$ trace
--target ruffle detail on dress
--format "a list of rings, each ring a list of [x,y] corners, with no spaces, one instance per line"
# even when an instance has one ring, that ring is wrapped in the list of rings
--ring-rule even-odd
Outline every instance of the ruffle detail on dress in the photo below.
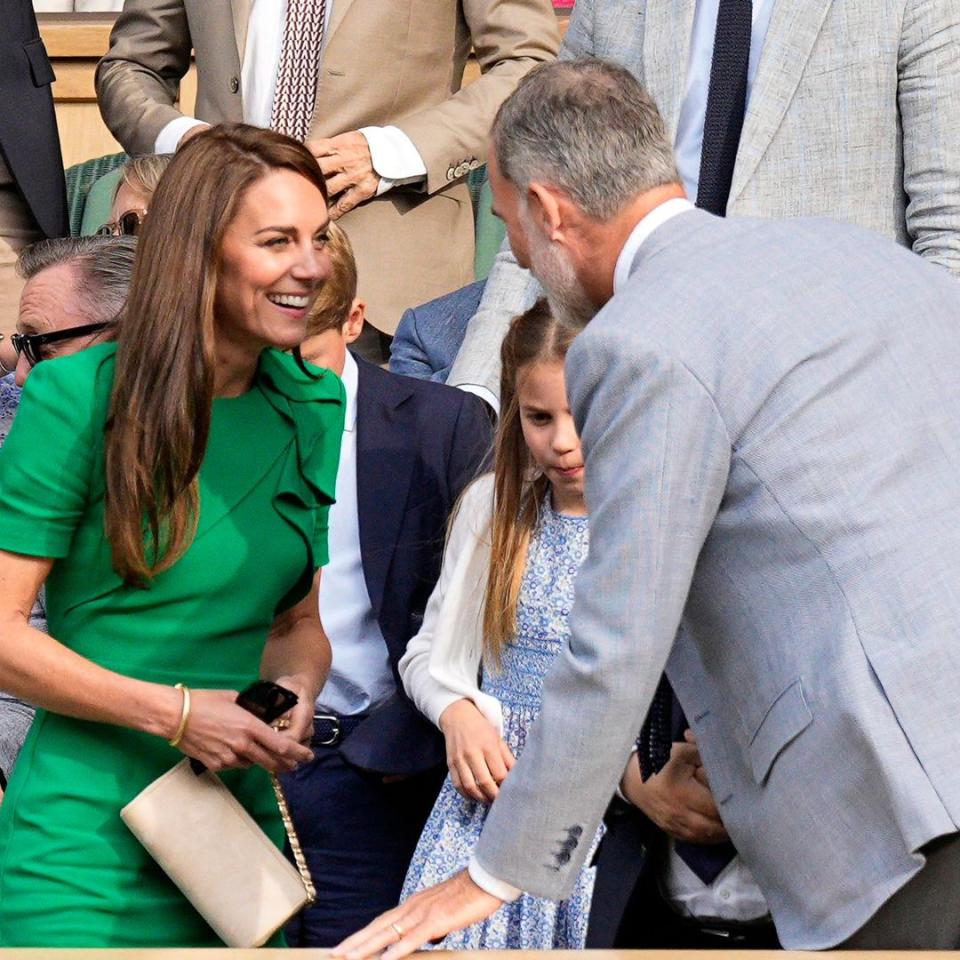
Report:
[[[261,356],[257,385],[269,402],[293,427],[294,441],[283,467],[273,500],[276,510],[305,540],[311,560],[310,568],[278,605],[278,612],[288,608],[307,595],[315,571],[326,562],[326,512],[335,499],[336,479],[345,411],[345,390],[339,378],[330,370],[312,367],[317,373],[315,379],[301,370],[292,356],[269,348]]]

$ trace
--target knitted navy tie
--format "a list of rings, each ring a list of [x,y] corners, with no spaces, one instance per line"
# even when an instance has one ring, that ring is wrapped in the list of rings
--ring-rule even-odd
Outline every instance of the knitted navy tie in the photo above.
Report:
[[[752,23],[752,0],[720,0],[705,117],[697,199],[697,206],[720,216],[725,216],[745,112]]]

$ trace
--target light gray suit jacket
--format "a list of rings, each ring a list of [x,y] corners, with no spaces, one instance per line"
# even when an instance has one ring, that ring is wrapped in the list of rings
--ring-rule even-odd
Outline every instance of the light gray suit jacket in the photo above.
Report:
[[[727,214],[765,217],[828,216],[876,230],[960,275],[960,0],[776,0],[741,135]],[[654,97],[674,138],[684,95],[689,47],[696,0],[578,0],[559,57],[601,56],[629,68]],[[531,304],[537,292],[505,247],[493,267],[482,302],[447,382],[453,385],[477,384],[499,394],[499,346],[511,318]]]
[[[844,940],[923,865],[920,846],[960,825],[960,645],[960,295],[950,275],[873,233],[823,220],[725,220],[692,210],[658,228],[640,250],[629,282],[577,338],[567,360],[567,384],[584,451],[592,546],[577,583],[570,644],[547,680],[541,718],[493,806],[476,854],[490,873],[543,897],[562,898],[569,893],[664,667],[692,724],[725,827],[765,893],[785,947],[822,948]]]

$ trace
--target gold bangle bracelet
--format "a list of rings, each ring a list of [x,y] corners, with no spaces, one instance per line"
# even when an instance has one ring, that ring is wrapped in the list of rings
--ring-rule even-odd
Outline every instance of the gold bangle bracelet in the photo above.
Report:
[[[169,745],[174,748],[178,747],[185,733],[190,714],[191,704],[191,697],[189,688],[181,683],[177,683],[173,688],[181,691],[183,697],[180,721],[176,732],[173,738],[168,741]]]

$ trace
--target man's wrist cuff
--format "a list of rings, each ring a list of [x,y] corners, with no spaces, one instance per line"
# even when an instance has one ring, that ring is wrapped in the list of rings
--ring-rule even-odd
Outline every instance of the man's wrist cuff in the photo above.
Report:
[[[506,882],[495,877],[487,871],[480,865],[475,856],[471,856],[468,866],[468,872],[474,883],[487,893],[505,902],[511,902],[515,900],[521,895],[522,891]]]

